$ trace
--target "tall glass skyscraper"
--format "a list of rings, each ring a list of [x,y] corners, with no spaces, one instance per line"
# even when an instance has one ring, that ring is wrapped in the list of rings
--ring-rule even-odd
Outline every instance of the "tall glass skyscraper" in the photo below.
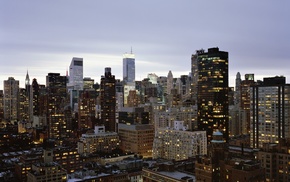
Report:
[[[130,53],[132,54],[124,54],[123,57],[123,81],[126,83],[134,83],[135,81],[135,58],[134,54]]]
[[[70,65],[69,76],[69,86],[73,87],[73,90],[83,90],[83,58],[79,58],[73,57],[73,58]]]
[[[229,118],[228,103],[228,52],[219,51],[219,48],[211,48],[206,52],[202,50],[196,52],[195,59],[198,73],[197,88],[197,95],[198,117],[197,119],[198,129],[207,131],[207,138],[209,143],[212,139],[212,135],[217,129],[223,133],[223,137],[227,142],[229,137],[228,122]]]

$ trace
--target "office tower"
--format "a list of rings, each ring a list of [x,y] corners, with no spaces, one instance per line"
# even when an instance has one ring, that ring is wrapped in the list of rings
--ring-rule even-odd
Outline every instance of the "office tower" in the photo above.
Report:
[[[19,121],[23,121],[30,122],[30,113],[29,100],[29,96],[27,94],[27,90],[23,88],[20,88],[19,91],[18,113],[18,117]]]
[[[241,120],[241,134],[249,134],[250,132],[250,107],[251,103],[250,94],[250,90],[251,86],[255,85],[256,83],[254,80],[254,74],[245,74],[245,80],[242,80],[240,84],[240,90],[239,88],[240,94],[240,103],[239,103],[241,115],[240,122]]]
[[[105,67],[105,75],[101,77],[100,99],[101,113],[101,122],[105,127],[106,131],[115,131],[116,129],[116,81],[115,77],[111,72],[111,68],[107,67],[106,69]]]
[[[18,107],[19,89],[19,81],[14,79],[13,77],[9,77],[8,80],[4,80],[4,120],[5,118],[8,122],[9,121],[13,122],[18,120]]]
[[[170,160],[180,161],[181,160],[185,160],[191,157],[195,157],[198,155],[207,155],[207,144],[206,131],[186,131],[186,127],[184,127],[184,121],[174,121],[173,127],[157,128],[155,132],[155,136],[153,144],[153,158],[162,158]]]
[[[197,66],[198,60],[197,62],[198,55],[199,53],[203,53],[205,51],[203,50],[200,50],[196,51],[196,54],[193,54],[191,58],[191,89],[190,94],[192,98],[193,101],[196,102],[197,102],[197,91],[198,75],[198,64]]]
[[[134,53],[133,55],[131,50],[131,54],[124,54],[123,57],[123,80],[125,84],[130,83],[134,83],[135,81],[135,58]]]
[[[64,137],[67,133],[67,124],[64,115],[64,111],[66,104],[67,106],[67,101],[66,99],[67,95],[66,86],[67,80],[66,76],[62,76],[61,77],[59,73],[50,73],[46,76],[47,98],[47,116],[49,120],[48,125],[49,133],[49,137],[52,138]]]
[[[85,89],[80,95],[78,103],[78,128],[79,130],[93,128],[95,124],[96,120],[95,116],[96,112],[95,111],[97,94],[95,90],[93,89]]]
[[[70,95],[70,105],[73,111],[77,111],[77,105],[79,96],[79,92],[81,89],[82,91],[84,86],[83,75],[83,58],[79,58],[73,57],[69,69],[69,76],[67,86],[68,91]]]
[[[282,138],[289,138],[290,124],[290,107],[289,103],[290,93],[290,84],[285,84],[285,77],[281,76],[282,77],[274,77],[264,78],[262,82],[256,84],[258,85],[251,86],[250,96],[251,100],[250,107],[250,143],[251,147],[256,148],[261,148],[263,143],[276,143]]]
[[[228,141],[229,136],[228,125],[228,65],[228,52],[220,51],[219,52],[219,48],[209,48],[207,53],[202,50],[196,52],[196,58],[198,70],[198,80],[197,85],[198,91],[197,98],[198,114],[197,121],[199,130],[206,130],[208,142],[212,139],[212,135],[214,131],[218,130],[222,131],[225,140]]]
[[[34,78],[32,82],[32,87],[31,85],[32,93],[32,111],[33,115],[38,116],[39,114],[39,103],[40,89],[39,85],[37,81],[38,80]]]
[[[70,88],[71,86],[73,90],[83,90],[84,83],[83,82],[83,58],[79,58],[73,57],[73,58],[70,65],[69,70],[69,81],[68,85]]]
[[[167,93],[166,91],[167,95],[170,95],[171,91],[173,88],[173,75],[171,71],[172,70],[170,70],[167,76]]]

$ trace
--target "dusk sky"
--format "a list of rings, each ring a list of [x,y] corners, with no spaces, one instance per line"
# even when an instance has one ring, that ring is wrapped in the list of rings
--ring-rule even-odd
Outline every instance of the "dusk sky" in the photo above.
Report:
[[[1,0],[0,5],[0,89],[3,89],[3,81],[11,77],[20,81],[20,86],[24,87],[25,76],[28,69],[31,81],[35,77],[40,84],[45,84],[45,77],[50,72],[59,73],[64,76],[73,57],[82,57],[84,61],[84,77],[90,77],[100,83],[100,76],[104,74],[104,67],[111,67],[116,78],[122,78],[122,54],[130,52],[132,46],[136,59],[136,80],[141,80],[146,77],[148,73],[155,73],[159,76],[167,76],[168,72],[172,71],[174,78],[183,75],[188,75],[190,71],[191,56],[197,50],[202,48],[206,50],[212,47],[219,47],[220,50],[229,52],[230,86],[234,86],[235,75],[239,70],[244,80],[244,73],[254,73],[256,80],[265,77],[280,75],[286,76],[288,84],[290,80],[290,61],[288,53],[290,49],[290,1],[280,1],[268,0],[258,1],[242,0],[238,1],[222,0],[217,1],[175,0],[151,0],[143,1],[123,0],[119,1],[105,0],[88,0],[82,1],[78,0],[51,0],[47,1],[29,0]]]

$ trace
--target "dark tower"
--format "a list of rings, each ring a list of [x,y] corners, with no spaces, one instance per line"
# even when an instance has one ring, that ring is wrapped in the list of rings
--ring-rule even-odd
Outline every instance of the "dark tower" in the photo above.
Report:
[[[228,108],[228,52],[219,51],[219,48],[210,48],[207,52],[201,51],[197,51],[196,54],[198,72],[197,93],[198,119],[198,129],[207,131],[207,136],[208,142],[212,140],[212,134],[217,130],[222,131],[224,138],[227,142],[229,137],[228,124],[228,117],[229,113]]]
[[[101,122],[105,127],[106,131],[115,131],[116,129],[116,83],[115,76],[111,74],[111,68],[105,68],[105,75],[101,77],[100,99],[101,111]]]
[[[67,126],[66,119],[65,121],[64,114],[64,109],[67,103],[66,99],[67,97],[67,93],[66,88],[67,78],[66,76],[62,76],[61,77],[59,73],[49,73],[46,77],[46,84],[48,96],[47,101],[47,114],[49,120],[48,124],[49,128],[49,137],[52,138],[57,138],[66,136]]]

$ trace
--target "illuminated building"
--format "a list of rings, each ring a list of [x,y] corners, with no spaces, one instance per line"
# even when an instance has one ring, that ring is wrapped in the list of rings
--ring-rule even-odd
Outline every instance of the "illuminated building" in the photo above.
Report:
[[[198,115],[197,119],[198,129],[207,131],[207,136],[208,142],[212,139],[212,135],[214,131],[218,130],[222,131],[225,140],[228,141],[229,136],[228,125],[228,120],[229,115],[228,106],[228,52],[219,51],[219,48],[210,48],[207,53],[203,50],[197,51],[195,56],[198,70],[197,93],[197,97]]]
[[[289,138],[290,120],[290,107],[289,103],[290,93],[290,84],[285,83],[286,78],[281,76],[282,77],[274,77],[264,78],[262,82],[258,82],[257,85],[251,86],[250,95],[251,100],[250,115],[250,123],[251,121],[250,130],[250,143],[251,147],[256,148],[261,148],[263,143],[277,143],[280,138]]]
[[[191,157],[195,157],[197,155],[207,155],[207,144],[206,131],[187,131],[183,124],[183,121],[174,121],[174,128],[157,128],[155,132],[155,136],[153,146],[153,158],[162,158],[170,160],[180,161],[181,160],[185,160]]]
[[[59,73],[50,73],[46,76],[47,100],[47,111],[48,121],[49,137],[52,138],[64,137],[67,133],[67,124],[64,115],[64,109],[66,105],[67,101],[66,100],[67,93],[66,88],[66,84],[67,80],[66,76],[62,76],[61,77]]]
[[[280,138],[279,143],[273,144],[275,143],[264,143],[262,148],[258,151],[257,159],[261,162],[261,166],[264,168],[265,172],[265,181],[269,182],[272,181],[290,181],[289,168],[290,170],[290,142],[289,138],[287,139],[281,139]]]
[[[95,124],[96,119],[95,118],[95,112],[97,92],[93,89],[87,89],[82,92],[81,92],[78,103],[78,129],[91,128],[93,128]]]
[[[108,68],[105,68],[105,75],[101,77],[100,99],[101,113],[101,122],[105,127],[107,131],[115,131],[116,129],[116,83],[115,76],[111,74],[111,68],[106,67]]]
[[[27,181],[32,182],[52,181],[57,182],[63,182],[67,181],[67,174],[65,170],[65,169],[62,168],[61,165],[53,160],[53,153],[50,151],[44,151],[44,162],[42,162],[34,163],[32,166],[31,171],[29,171],[27,177]]]
[[[18,120],[18,107],[19,89],[19,81],[14,79],[13,77],[9,77],[8,80],[4,80],[4,119],[13,122]]]
[[[121,146],[120,148],[125,152],[132,152],[138,155],[141,155],[146,158],[147,157],[152,157],[152,151],[154,135],[154,130],[153,125],[145,124],[138,124],[134,125],[120,124],[119,122],[118,127],[118,132],[121,142]]]
[[[18,118],[21,122],[22,121],[24,120],[28,122],[30,118],[29,105],[29,96],[27,94],[27,90],[23,88],[20,88],[19,91],[19,100],[18,98],[19,102],[18,114]]]
[[[97,152],[111,153],[113,150],[119,148],[119,143],[120,143],[118,134],[115,132],[105,132],[105,127],[103,126],[95,126],[95,128],[94,133],[89,133],[83,134],[78,143],[78,152],[83,155],[88,155]]]

